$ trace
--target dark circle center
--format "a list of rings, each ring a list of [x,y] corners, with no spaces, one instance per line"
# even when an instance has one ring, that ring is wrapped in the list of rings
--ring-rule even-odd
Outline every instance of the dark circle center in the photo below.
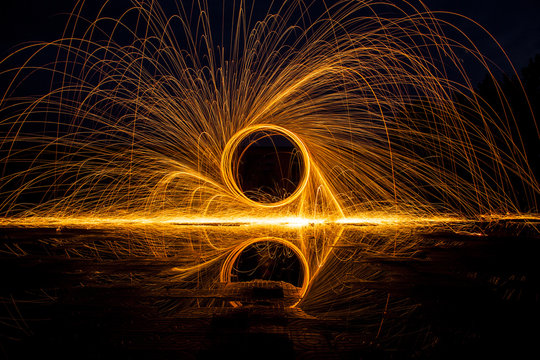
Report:
[[[277,132],[264,130],[251,133],[242,140],[235,150],[233,157],[233,172],[237,184],[246,197],[256,202],[263,203],[274,203],[285,199],[292,195],[299,186],[302,176],[303,159],[299,149],[289,138]]]
[[[302,287],[304,279],[302,264],[297,254],[290,248],[283,244],[270,241],[261,241],[248,246],[238,255],[232,269],[231,278],[231,282],[246,282],[254,280],[283,281],[291,284],[297,287]]]

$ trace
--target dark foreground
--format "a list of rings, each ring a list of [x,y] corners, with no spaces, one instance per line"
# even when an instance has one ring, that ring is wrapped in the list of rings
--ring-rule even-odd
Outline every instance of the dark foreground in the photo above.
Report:
[[[512,220],[495,224],[476,224],[465,230],[455,231],[448,227],[435,228],[411,234],[421,239],[409,255],[396,257],[352,249],[350,245],[335,249],[337,260],[325,270],[327,274],[308,293],[305,301],[294,309],[287,306],[292,289],[288,283],[258,281],[234,286],[215,283],[205,287],[197,280],[178,279],[169,271],[183,261],[181,257],[132,256],[125,252],[116,256],[104,251],[103,242],[126,241],[111,230],[0,227],[0,358],[139,359],[337,359],[486,359],[505,358],[514,359],[539,358],[538,310],[540,303],[540,235],[534,225]],[[202,279],[212,272],[202,269],[197,277]],[[242,301],[242,306],[232,307],[230,301]]]

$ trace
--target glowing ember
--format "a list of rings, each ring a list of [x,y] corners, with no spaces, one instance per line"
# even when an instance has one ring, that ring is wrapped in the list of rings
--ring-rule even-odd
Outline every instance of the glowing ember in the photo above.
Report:
[[[452,27],[418,2],[417,8],[406,1],[340,1],[314,20],[305,15],[293,21],[306,5],[300,1],[284,5],[257,22],[251,20],[249,4],[234,9],[230,44],[216,42],[206,2],[187,13],[179,1],[178,15],[168,13],[152,0],[135,1],[120,18],[106,16],[109,2],[105,2],[96,19],[85,19],[86,3],[80,1],[69,20],[64,37],[49,43],[28,45],[4,60],[26,56],[22,66],[1,72],[11,83],[0,97],[0,157],[3,171],[0,186],[0,225],[74,227],[109,227],[123,230],[143,226],[151,234],[137,244],[143,252],[166,257],[169,242],[160,240],[160,232],[173,233],[186,226],[205,233],[210,226],[236,225],[239,229],[233,236],[218,240],[206,234],[195,241],[182,239],[190,256],[172,270],[182,280],[227,258],[220,280],[228,282],[236,257],[257,238],[273,238],[296,254],[303,267],[302,296],[317,277],[350,226],[377,226],[379,231],[391,231],[411,225],[461,224],[481,216],[536,219],[539,184],[528,163],[513,114],[495,114],[473,88],[457,51],[466,53],[490,71],[488,63],[467,37],[448,39],[443,30]],[[31,80],[34,72],[52,76],[47,92],[21,97],[17,90],[18,84]],[[395,256],[413,246],[397,236],[377,247]],[[51,65],[35,67],[35,61],[52,50],[58,53]],[[113,254],[133,252],[131,244],[111,245]],[[286,232],[281,238],[271,232]]]
[[[487,66],[468,39],[447,39],[439,29],[449,26],[420,4],[346,1],[338,3],[317,19],[292,20],[291,14],[304,5],[295,3],[270,12],[259,22],[251,22],[243,9],[234,9],[231,44],[215,42],[206,6],[194,10],[204,30],[191,28],[189,16],[180,9],[178,14],[166,13],[156,2],[139,1],[118,20],[104,15],[84,22],[84,2],[72,13],[64,37],[50,43],[30,45],[10,56],[37,59],[51,48],[58,51],[57,62],[35,69],[30,63],[3,73],[12,80],[1,99],[1,147],[3,169],[0,210],[5,216],[146,217],[226,218],[230,220],[246,217],[354,218],[372,211],[400,216],[460,214],[467,216],[535,211],[539,185],[527,163],[511,114],[492,114],[470,84],[465,70],[454,50],[467,51]],[[243,141],[263,131],[284,137],[295,147],[298,170],[276,167],[290,175],[272,174],[254,184],[241,183],[247,172],[237,152]],[[17,98],[16,85],[34,70],[51,74],[51,91],[31,97]],[[291,187],[283,185],[295,172],[301,172]],[[459,74],[450,80],[443,74]],[[107,2],[100,13],[107,14]],[[379,17],[377,11],[391,15]]]

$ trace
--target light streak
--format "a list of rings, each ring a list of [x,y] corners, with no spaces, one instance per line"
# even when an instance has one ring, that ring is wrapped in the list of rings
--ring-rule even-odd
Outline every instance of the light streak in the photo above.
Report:
[[[406,2],[341,1],[304,26],[291,15],[305,4],[287,5],[254,24],[239,9],[230,49],[219,47],[212,38],[210,19],[203,1],[197,18],[205,30],[191,28],[188,13],[168,14],[154,1],[136,2],[118,19],[102,16],[84,22],[84,1],[72,14],[64,37],[52,42],[27,46],[5,59],[27,56],[29,62],[3,72],[12,82],[1,97],[1,157],[3,165],[0,210],[5,216],[142,217],[230,218],[257,217],[354,218],[366,212],[384,212],[396,215],[426,216],[502,214],[535,212],[539,185],[527,162],[512,114],[492,114],[475,91],[455,50],[468,52],[490,71],[487,61],[464,34],[464,39],[446,38],[442,29],[453,25],[438,18],[419,2],[417,9]],[[292,196],[273,203],[255,203],[240,190],[231,157],[240,140],[257,129],[274,131],[291,139],[301,154],[303,175]],[[52,74],[51,91],[31,97],[9,97],[20,81],[32,71]],[[32,67],[37,58],[50,49],[58,50],[57,61],[48,66]],[[380,17],[370,10],[390,11],[390,17]],[[462,81],[448,79],[444,73],[455,72]],[[143,25],[132,29],[132,19]],[[101,9],[107,14],[108,2]],[[247,33],[236,31],[245,26]]]
[[[294,307],[299,303],[306,293],[310,282],[310,267],[304,253],[292,242],[284,239],[273,237],[262,237],[260,238],[254,238],[242,243],[232,250],[227,257],[222,266],[220,274],[220,280],[225,283],[231,282],[231,276],[234,265],[236,261],[243,251],[251,245],[258,243],[263,243],[268,242],[281,244],[293,251],[293,252],[299,259],[302,266],[302,275],[303,281],[300,287],[299,300],[290,306]],[[239,303],[234,303],[233,306],[239,306]]]
[[[246,3],[235,9],[230,47],[214,42],[206,2],[193,2],[195,19],[179,0],[178,13],[169,15],[153,0],[134,1],[120,19],[101,15],[84,21],[85,1],[79,2],[68,23],[64,37],[52,42],[24,46],[1,63],[24,57],[23,65],[2,72],[11,85],[0,95],[0,163],[2,174],[0,193],[0,226],[40,226],[108,228],[120,231],[144,227],[150,235],[134,244],[110,244],[95,252],[110,251],[119,256],[138,251],[166,257],[172,243],[162,239],[160,232],[170,235],[180,230],[205,233],[195,241],[183,239],[184,262],[172,270],[182,280],[231,256],[259,231],[260,238],[284,231],[283,240],[301,258],[310,281],[322,277],[321,271],[351,226],[373,226],[383,233],[409,226],[433,226],[450,223],[461,224],[478,219],[520,218],[537,221],[539,184],[528,163],[513,113],[495,114],[474,89],[457,52],[466,52],[493,74],[492,68],[468,37],[447,38],[443,29],[457,29],[431,12],[418,0],[416,8],[407,1],[338,1],[317,19],[293,18],[307,4],[301,1],[288,3],[255,24],[246,16]],[[274,132],[291,140],[301,156],[301,177],[294,192],[277,202],[254,202],[240,189],[234,155],[243,139],[258,131]],[[50,91],[20,98],[15,88],[35,72],[51,75]],[[376,246],[397,256],[413,246],[397,236]],[[211,227],[237,226],[229,238],[211,237]],[[35,62],[53,49],[59,54],[52,64],[35,66]],[[105,14],[110,4],[107,0],[101,9]],[[312,284],[302,285],[302,293]]]
[[[252,126],[243,129],[232,136],[225,146],[221,160],[221,168],[223,180],[231,191],[249,205],[267,208],[279,207],[289,204],[300,196],[304,191],[308,183],[311,170],[311,162],[308,150],[302,141],[297,135],[286,129],[279,126],[267,124],[262,124],[258,125]],[[235,179],[236,175],[233,169],[233,154],[240,143],[249,135],[258,131],[270,131],[284,135],[293,142],[300,152],[302,161],[302,176],[295,191],[289,196],[279,201],[270,203],[264,203],[256,202],[248,198],[241,190]]]
[[[447,223],[469,223],[487,218],[482,216],[477,220],[453,216],[454,217],[426,217],[392,216],[367,214],[363,217],[347,218],[340,218],[336,220],[299,217],[249,217],[223,218],[203,217],[199,218],[153,217],[142,218],[134,217],[123,217],[119,218],[107,217],[41,217],[37,216],[21,218],[0,218],[0,226],[18,225],[22,227],[41,226],[66,226],[70,227],[95,226],[99,227],[116,226],[133,226],[138,227],[147,225],[180,226],[226,226],[230,225],[241,226],[280,226],[294,228],[299,228],[311,226],[324,226],[337,225],[341,226],[354,225],[390,226],[395,225],[399,226],[425,224],[441,225]],[[509,219],[514,220],[520,219],[534,221],[540,220],[540,215],[529,214],[524,216],[490,216],[488,221],[493,221]]]

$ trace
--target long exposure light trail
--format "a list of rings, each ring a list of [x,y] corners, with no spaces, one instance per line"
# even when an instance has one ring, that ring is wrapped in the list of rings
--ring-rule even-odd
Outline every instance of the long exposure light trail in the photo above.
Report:
[[[226,226],[230,225],[243,226],[275,226],[298,227],[329,225],[397,225],[420,224],[440,224],[458,222],[471,222],[476,220],[456,217],[424,217],[390,216],[367,214],[363,217],[343,218],[335,220],[298,217],[240,217],[232,219],[224,218],[182,218],[166,217],[142,218],[72,217],[38,217],[16,218],[0,218],[0,226],[14,225],[27,226],[56,226],[79,227],[96,225],[97,226],[143,226],[147,225],[198,226]],[[516,219],[520,218],[533,221],[540,218],[532,215],[522,217],[508,216],[509,219]],[[501,216],[489,217],[493,220],[506,218]]]
[[[82,0],[70,16],[64,37],[49,43],[28,45],[4,59],[3,64],[23,58],[23,65],[1,71],[10,81],[1,98],[1,148],[2,174],[0,209],[4,216],[111,217],[243,218],[248,217],[353,218],[368,212],[417,216],[506,214],[519,214],[537,211],[538,181],[529,166],[513,113],[494,113],[473,88],[457,52],[466,52],[492,73],[489,63],[467,38],[446,38],[443,29],[456,30],[447,20],[440,20],[421,3],[353,1],[338,1],[317,19],[305,23],[295,18],[308,3],[297,3],[270,9],[266,17],[252,23],[246,15],[247,4],[241,2],[231,10],[238,23],[232,30],[230,48],[214,41],[206,2],[195,4],[191,16],[180,2],[176,11],[162,9],[157,2],[136,2],[118,18],[106,16],[110,4],[106,1],[95,19],[84,20],[85,4]],[[258,131],[270,131],[291,141],[297,152],[290,161],[298,161],[300,177],[294,190],[275,189],[283,197],[256,202],[241,189],[240,158],[234,158],[240,143]],[[16,89],[36,72],[51,76],[51,91],[22,97]],[[51,50],[58,52],[55,63],[34,65]],[[500,103],[507,101],[500,92]]]
[[[0,227],[56,228],[60,234],[67,229],[105,229],[123,236],[76,245],[76,250],[65,250],[68,257],[121,259],[131,257],[175,258],[176,263],[161,274],[173,282],[194,284],[197,289],[219,288],[221,282],[231,282],[235,261],[254,243],[259,259],[273,260],[271,248],[280,245],[284,253],[295,253],[304,273],[298,303],[321,311],[330,304],[333,285],[348,286],[343,277],[362,282],[381,275],[376,270],[361,267],[356,261],[360,255],[402,257],[414,255],[422,239],[409,234],[447,226],[455,233],[481,234],[474,222],[511,218],[537,223],[540,187],[521,137],[517,116],[510,111],[495,112],[498,104],[506,110],[509,101],[494,80],[497,104],[487,102],[473,86],[464,61],[475,61],[496,81],[496,69],[465,33],[446,19],[453,14],[433,13],[420,1],[336,0],[313,19],[308,8],[317,2],[296,1],[270,5],[265,16],[254,18],[255,2],[223,2],[221,23],[233,19],[229,37],[219,33],[207,1],[178,1],[166,7],[154,0],[132,0],[119,14],[107,0],[94,13],[88,1],[81,0],[69,16],[63,36],[55,41],[25,45],[0,62],[0,76],[9,84],[0,94]],[[63,249],[67,239],[51,235],[47,245]],[[24,84],[42,85],[43,76],[50,81],[30,95]],[[358,300],[358,292],[336,302]],[[25,250],[9,248],[17,257]]]

